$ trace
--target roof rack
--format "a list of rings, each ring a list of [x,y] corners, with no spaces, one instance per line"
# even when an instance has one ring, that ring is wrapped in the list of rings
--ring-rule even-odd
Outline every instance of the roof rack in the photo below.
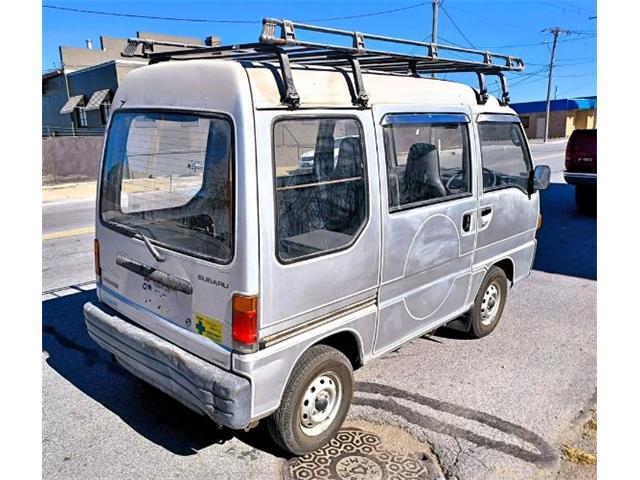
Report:
[[[150,64],[173,60],[208,59],[232,59],[240,61],[278,61],[283,79],[281,90],[281,101],[291,108],[297,108],[301,102],[294,84],[290,63],[309,66],[327,66],[351,69],[353,76],[353,104],[362,108],[368,105],[368,97],[362,77],[362,71],[373,70],[390,74],[419,76],[424,74],[470,72],[477,74],[479,87],[476,91],[477,103],[484,104],[489,99],[485,76],[490,75],[499,77],[502,90],[500,103],[505,106],[509,101],[509,92],[504,72],[516,72],[524,70],[524,61],[520,58],[491,52],[390,37],[305,24],[281,19],[264,18],[259,42],[215,47],[199,46],[172,51],[153,52],[153,44],[167,45],[167,43],[144,39],[131,39],[123,52],[124,56],[142,56],[150,59]],[[297,31],[307,31],[351,38],[351,47],[320,43],[297,39]],[[388,43],[397,46],[425,47],[427,51],[426,55],[385,51],[365,47],[365,40]],[[465,59],[444,57],[443,54],[465,55]],[[142,54],[136,53],[141,43]]]

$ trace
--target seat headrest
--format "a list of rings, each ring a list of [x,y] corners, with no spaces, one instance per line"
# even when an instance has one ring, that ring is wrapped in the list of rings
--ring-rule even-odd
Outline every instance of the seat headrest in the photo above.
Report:
[[[422,157],[428,156],[430,154],[437,153],[437,149],[435,145],[428,143],[414,143],[410,148],[409,153],[407,159],[407,163],[414,161]]]
[[[362,159],[360,139],[355,137],[348,137],[343,139],[340,144],[334,176],[356,176],[360,175],[362,166]]]

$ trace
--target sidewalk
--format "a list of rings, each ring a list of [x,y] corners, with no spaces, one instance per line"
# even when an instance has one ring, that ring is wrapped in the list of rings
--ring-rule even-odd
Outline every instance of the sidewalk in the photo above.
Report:
[[[72,183],[47,186],[42,186],[42,203],[48,203],[71,200],[77,200],[94,199],[96,195],[96,184],[95,180],[90,182]]]

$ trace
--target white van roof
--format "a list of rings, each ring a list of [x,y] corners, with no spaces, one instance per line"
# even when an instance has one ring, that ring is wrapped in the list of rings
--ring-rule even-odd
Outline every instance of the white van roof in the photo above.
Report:
[[[280,86],[282,82],[277,64],[204,59],[173,62],[165,62],[137,69],[129,74],[114,100],[114,105],[119,105],[121,100],[126,100],[126,107],[167,106],[201,109],[208,109],[228,101],[232,104],[234,95],[247,90],[247,77],[255,109],[287,108],[282,103]],[[363,82],[369,98],[369,105],[382,104],[459,105],[477,105],[476,93],[473,88],[465,84],[438,79],[397,75],[385,73],[362,72]],[[311,67],[292,65],[292,75],[300,100],[300,108],[353,108],[353,76],[348,70],[332,67]],[[495,97],[491,96],[483,107],[500,112],[514,113],[510,108],[501,106]]]
[[[476,96],[471,86],[449,81],[420,77],[404,76],[378,72],[362,72],[364,86],[369,99],[369,105],[382,104],[476,104]],[[300,107],[353,107],[353,95],[350,90],[354,86],[353,74],[347,69],[340,69],[332,67],[309,67],[292,65],[293,80],[300,99]],[[276,108],[282,106],[280,91],[274,75],[280,75],[276,65],[270,66],[254,63],[246,68],[251,86],[256,108]]]

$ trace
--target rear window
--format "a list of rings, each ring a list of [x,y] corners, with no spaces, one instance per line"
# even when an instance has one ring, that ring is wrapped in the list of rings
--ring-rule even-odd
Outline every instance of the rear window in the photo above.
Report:
[[[594,128],[593,130],[574,130],[571,135],[569,142],[572,147],[583,151],[587,151],[591,152],[595,155],[597,148],[597,132]]]
[[[119,112],[114,115],[108,134],[101,185],[101,218],[107,225],[133,235],[140,232],[159,245],[188,254],[225,263],[231,261],[233,249],[231,161],[232,157],[232,126],[226,118],[183,113],[145,112]]]

